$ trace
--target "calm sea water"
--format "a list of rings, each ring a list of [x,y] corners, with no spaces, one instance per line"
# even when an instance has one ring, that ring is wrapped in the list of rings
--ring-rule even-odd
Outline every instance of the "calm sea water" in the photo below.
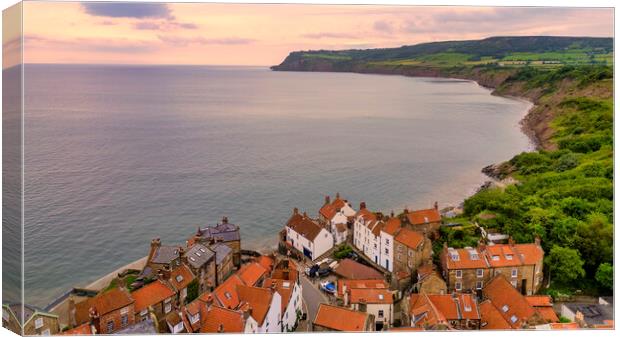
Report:
[[[26,302],[43,305],[72,286],[82,285],[147,254],[151,237],[160,237],[168,244],[184,243],[198,225],[213,224],[225,215],[242,229],[242,246],[257,250],[275,245],[277,233],[295,206],[315,215],[325,195],[339,192],[356,206],[362,199],[373,209],[384,211],[430,206],[437,199],[441,205],[457,204],[485,180],[479,169],[528,148],[528,140],[519,130],[518,123],[530,105],[524,102],[492,96],[488,90],[466,81],[336,73],[272,72],[266,68],[232,67],[25,65],[25,274]]]

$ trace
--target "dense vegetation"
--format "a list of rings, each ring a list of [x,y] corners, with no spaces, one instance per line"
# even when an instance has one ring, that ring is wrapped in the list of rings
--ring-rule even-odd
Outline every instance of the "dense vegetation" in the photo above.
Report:
[[[511,177],[515,184],[482,190],[465,201],[463,217],[447,220],[461,225],[443,228],[441,239],[434,242],[433,249],[438,254],[445,242],[454,247],[475,246],[481,236],[474,222],[489,230],[511,235],[517,243],[533,242],[535,236],[539,236],[546,254],[545,274],[552,287],[545,291],[554,294],[580,291],[593,294],[610,294],[613,287],[613,41],[608,38],[535,37],[495,37],[482,40],[439,42],[385,49],[293,52],[274,70],[321,71],[343,71],[399,74],[411,76],[439,76],[477,80],[482,85],[495,88],[495,94],[518,96],[530,99],[537,105],[523,122],[539,142],[541,150],[520,154],[495,168],[492,175],[500,179]]]
[[[519,182],[503,189],[497,188],[481,191],[464,202],[464,214],[473,219],[482,212],[494,214],[493,219],[485,221],[485,227],[509,234],[518,242],[532,242],[535,235],[540,237],[547,256],[547,271],[554,287],[566,291],[577,289],[585,291],[606,293],[612,290],[613,268],[613,104],[611,96],[612,74],[610,67],[565,67],[547,72],[525,67],[506,80],[506,86],[512,81],[519,81],[526,87],[544,92],[539,101],[554,105],[554,115],[550,122],[554,132],[550,140],[555,144],[555,150],[521,153],[499,167],[497,174],[500,179],[510,175]]]
[[[333,70],[348,71],[356,66],[422,66],[426,67],[471,66],[485,64],[500,64],[504,66],[513,66],[534,65],[540,67],[555,67],[564,65],[585,64],[611,64],[613,60],[613,40],[608,38],[557,37],[544,36],[527,36],[523,37],[491,37],[483,40],[451,41],[426,43],[404,46],[398,48],[356,49],[332,51],[328,50],[302,51],[292,52],[281,65],[273,67],[277,70],[293,70],[286,68],[292,66],[299,67],[302,63],[304,69],[296,70],[310,70],[323,63],[328,62]]]

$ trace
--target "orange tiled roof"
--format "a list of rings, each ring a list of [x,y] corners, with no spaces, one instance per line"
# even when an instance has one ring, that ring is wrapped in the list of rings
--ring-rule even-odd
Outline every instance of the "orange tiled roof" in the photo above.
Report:
[[[442,260],[445,261],[448,269],[483,269],[488,267],[485,255],[481,254],[479,248],[463,249],[454,249],[450,248],[448,249],[444,249],[442,253]],[[453,260],[452,254],[455,254],[458,258]]]
[[[416,327],[422,327],[426,326],[431,327],[441,324],[447,325],[447,320],[443,313],[435,307],[433,303],[426,294],[412,294],[410,298],[410,313],[413,320],[414,320],[413,325]]]
[[[441,215],[437,209],[432,208],[430,209],[418,210],[407,213],[406,216],[409,222],[413,225],[418,225],[428,223],[438,222],[441,221]]]
[[[366,327],[367,314],[339,307],[321,303],[318,310],[316,317],[313,323],[316,325],[333,330],[340,331],[364,331]]]
[[[239,300],[248,304],[252,308],[251,315],[254,319],[258,322],[259,326],[262,326],[272,301],[273,295],[272,291],[269,289],[247,286],[243,285],[237,285],[237,292],[239,296]]]
[[[217,306],[211,306],[208,310],[205,306],[201,310],[201,322],[200,333],[214,333],[220,331],[220,327],[225,333],[240,333],[244,332],[244,324],[243,313],[239,311],[235,311]]]
[[[349,290],[351,303],[358,303],[381,304],[393,304],[393,298],[392,294],[389,290],[385,289],[372,289],[354,288]]]
[[[194,315],[200,312],[200,308],[204,305],[202,301],[199,299],[195,299],[195,300],[185,306],[186,309],[189,314]]]
[[[530,243],[528,244],[516,244],[515,247],[521,258],[522,258],[523,264],[530,265],[536,264],[542,260],[544,256],[544,252],[542,248],[536,244]]]
[[[348,289],[387,289],[389,288],[385,280],[381,279],[367,279],[353,280],[339,279],[337,282],[337,296],[343,296],[343,291],[345,284]]]
[[[332,204],[324,204],[319,211],[320,214],[327,219],[330,220],[336,215],[338,211],[336,209]]]
[[[306,216],[296,213],[298,214],[293,214],[287,223],[287,227],[311,241],[315,239],[321,231],[323,227],[311,219]]]
[[[517,266],[521,265],[521,259],[514,247],[508,244],[496,244],[498,245],[487,246],[483,252],[486,255],[488,263],[493,267],[502,267]]]
[[[392,217],[386,221],[385,224],[384,229],[383,227],[382,231],[393,236],[401,227],[401,220],[397,217]]]
[[[255,286],[258,281],[268,272],[262,265],[256,262],[252,262],[241,267],[237,273],[245,285],[251,286]]]
[[[372,212],[365,208],[364,208],[362,209],[361,209],[356,213],[355,218],[362,217],[367,221],[370,221],[377,220],[377,216]]]
[[[401,243],[410,248],[415,249],[424,241],[424,236],[417,232],[406,228],[402,228],[398,233],[395,240]]]
[[[90,307],[95,307],[99,315],[104,315],[118,309],[131,305],[135,301],[126,290],[122,290],[118,288],[115,288],[99,294],[82,302],[76,303],[76,307],[75,316],[77,324],[81,324],[89,321],[89,311]]]
[[[481,329],[496,330],[504,330],[511,329],[511,325],[507,322],[495,306],[488,300],[487,300],[480,303],[479,307],[481,318]]]
[[[171,271],[169,281],[172,286],[178,291],[179,291],[187,287],[191,283],[194,278],[194,276],[190,269],[184,264],[178,267]]]
[[[258,263],[262,266],[269,272],[273,269],[274,264],[274,260],[270,257],[268,256],[262,255],[257,258],[257,263]]]
[[[559,319],[557,315],[552,307],[536,307],[536,309],[540,314],[542,317],[546,322],[555,323],[559,322]]]
[[[441,295],[437,294],[427,294],[428,298],[432,302],[436,309],[440,311],[445,318],[449,320],[470,319],[480,319],[480,315],[478,311],[477,304],[475,300],[471,294],[445,294]]]
[[[156,280],[138,289],[131,293],[131,295],[135,301],[134,306],[134,311],[137,313],[151,306],[164,301],[166,299],[175,296],[175,292],[171,289],[164,283],[160,280]]]
[[[543,307],[547,306],[549,307],[553,306],[552,300],[551,296],[547,295],[528,295],[530,296],[525,296],[525,298],[528,302],[531,305],[535,307]]]
[[[510,323],[512,327],[517,329],[522,327],[523,324],[537,313],[537,312],[528,302],[509,282],[502,274],[499,274],[490,281],[483,289],[483,293],[499,311],[506,321]]]
[[[295,283],[290,281],[279,279],[266,279],[263,285],[264,289],[270,289],[274,284],[276,291],[281,295],[281,315],[284,315],[291,299],[292,294]]]
[[[61,333],[63,335],[91,335],[93,334],[90,326],[90,323],[85,323],[83,324],[78,326],[72,329],[67,330]]]
[[[237,293],[237,286],[245,284],[237,274],[233,274],[221,284],[213,291],[213,295],[222,307],[230,309],[237,308],[239,304],[239,297]],[[200,296],[201,300],[206,301],[207,292]]]
[[[343,259],[335,269],[334,273],[344,278],[349,279],[384,279],[384,275],[374,269],[347,258],[348,259]]]

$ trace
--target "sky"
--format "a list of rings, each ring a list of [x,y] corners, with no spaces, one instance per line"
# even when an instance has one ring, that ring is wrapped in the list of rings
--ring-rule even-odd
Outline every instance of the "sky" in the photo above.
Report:
[[[24,2],[24,62],[29,63],[100,63],[123,64],[201,64],[224,65],[272,65],[280,63],[292,50],[394,47],[432,41],[478,39],[492,36],[523,35],[595,36],[613,37],[613,9],[544,7],[459,7],[339,5],[260,4],[150,3],[122,3]],[[11,43],[10,37],[2,37],[5,45]]]

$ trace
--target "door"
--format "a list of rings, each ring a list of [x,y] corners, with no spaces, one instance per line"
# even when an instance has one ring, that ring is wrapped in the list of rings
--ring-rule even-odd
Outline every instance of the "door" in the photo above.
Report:
[[[304,247],[303,248],[303,254],[311,260],[312,260],[312,250],[311,252],[308,248]]]

